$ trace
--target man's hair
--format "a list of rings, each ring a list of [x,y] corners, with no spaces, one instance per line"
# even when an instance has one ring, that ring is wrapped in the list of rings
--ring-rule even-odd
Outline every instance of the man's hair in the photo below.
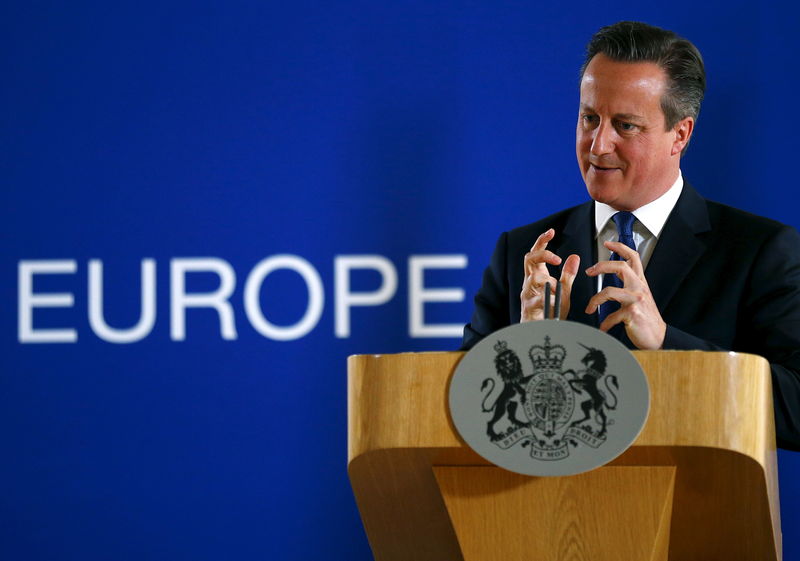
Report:
[[[666,90],[661,99],[661,107],[665,118],[666,130],[670,129],[683,118],[690,116],[697,120],[705,90],[706,82],[704,66],[700,52],[691,42],[670,31],[640,22],[623,21],[602,28],[593,36],[586,48],[586,56],[580,72],[581,79],[589,63],[595,55],[600,53],[617,62],[653,62],[665,71],[667,78]]]

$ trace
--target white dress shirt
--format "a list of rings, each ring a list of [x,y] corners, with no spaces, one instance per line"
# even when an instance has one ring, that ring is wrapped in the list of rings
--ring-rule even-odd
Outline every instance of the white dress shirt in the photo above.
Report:
[[[679,170],[678,178],[671,187],[660,197],[632,212],[636,219],[632,227],[634,243],[640,256],[644,268],[646,269],[662,230],[682,191],[683,185],[682,175]],[[618,241],[618,233],[616,224],[611,218],[618,211],[606,204],[595,201],[594,207],[595,221],[595,232],[597,248],[598,261],[610,260],[611,251],[603,245],[605,241]],[[602,290],[602,275],[598,275],[597,282],[597,291]]]

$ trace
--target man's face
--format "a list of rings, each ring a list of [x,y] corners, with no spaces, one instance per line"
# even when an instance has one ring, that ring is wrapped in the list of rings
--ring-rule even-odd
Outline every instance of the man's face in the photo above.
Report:
[[[580,106],[576,134],[576,153],[581,172],[589,193],[594,200],[608,204],[618,210],[634,210],[654,200],[667,191],[677,178],[681,151],[688,141],[693,125],[692,118],[685,118],[669,131],[665,131],[665,120],[660,103],[666,84],[666,74],[657,64],[648,62],[636,63],[617,62],[599,53],[589,63],[582,79],[580,89]]]

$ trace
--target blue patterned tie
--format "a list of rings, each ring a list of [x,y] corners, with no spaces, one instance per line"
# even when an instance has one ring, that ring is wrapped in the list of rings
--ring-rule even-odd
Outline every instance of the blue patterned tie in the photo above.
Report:
[[[636,251],[636,247],[634,242],[632,228],[636,217],[630,212],[622,211],[614,214],[612,218],[617,226],[618,234],[618,241]],[[599,306],[599,321],[600,323],[610,314],[618,310],[620,307],[619,303],[615,301],[607,301]],[[602,286],[603,288],[611,286],[616,287],[623,287],[623,283],[621,279],[614,274],[604,274]],[[610,260],[615,261],[619,261],[624,260],[618,255],[612,252]],[[621,335],[621,324],[614,326]],[[618,336],[612,329],[612,335]]]

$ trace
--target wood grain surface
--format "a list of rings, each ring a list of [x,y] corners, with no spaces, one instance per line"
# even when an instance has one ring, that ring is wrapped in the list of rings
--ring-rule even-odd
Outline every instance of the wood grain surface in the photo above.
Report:
[[[463,353],[416,353],[351,356],[348,361],[348,468],[353,489],[376,560],[452,561],[533,560],[669,559],[674,560],[770,561],[780,559],[780,529],[770,371],[764,358],[745,354],[690,351],[634,351],[634,355],[646,372],[651,388],[651,410],[645,428],[631,447],[612,463],[587,474],[564,478],[528,478],[492,466],[469,449],[456,432],[447,413],[447,383]],[[523,531],[509,536],[500,520],[517,517],[519,505],[528,505],[529,534],[553,547],[524,548]],[[483,539],[521,544],[494,556],[479,543]],[[600,527],[609,512],[619,521],[621,535]],[[592,499],[578,509],[573,497],[590,492]],[[626,484],[639,487],[632,505],[630,493],[620,493]],[[662,514],[668,503],[671,514],[667,523]],[[561,520],[554,527],[541,516]],[[544,508],[549,515],[534,514]],[[627,471],[631,467],[651,469]]]

